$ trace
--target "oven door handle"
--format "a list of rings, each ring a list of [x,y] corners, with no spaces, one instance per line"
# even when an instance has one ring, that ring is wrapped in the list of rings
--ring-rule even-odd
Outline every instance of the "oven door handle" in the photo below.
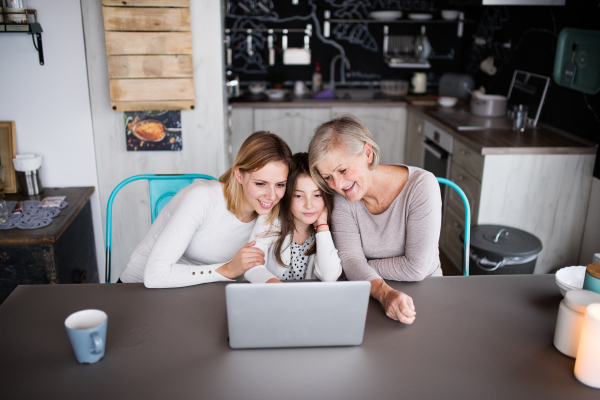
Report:
[[[443,158],[443,154],[432,146],[425,142],[423,142],[423,147],[428,151],[435,157],[440,160]]]

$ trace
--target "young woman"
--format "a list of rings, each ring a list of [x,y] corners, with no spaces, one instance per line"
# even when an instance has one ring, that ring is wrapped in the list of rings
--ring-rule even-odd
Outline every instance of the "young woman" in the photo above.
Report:
[[[242,145],[233,166],[216,181],[200,180],[183,189],[164,207],[141,243],[134,249],[126,268],[119,278],[123,282],[142,282],[149,288],[179,287],[211,282],[231,280],[243,274],[250,281],[259,280],[268,273],[264,265],[264,253],[249,241],[257,216],[265,214],[276,220],[279,210],[279,202],[285,193],[287,177],[291,163],[291,151],[284,141],[272,133],[261,131],[251,134]]]
[[[287,179],[287,188],[281,203],[281,211],[277,220],[271,215],[261,216],[256,223],[251,239],[256,241],[255,248],[262,250],[267,255],[266,268],[268,272],[262,279],[252,282],[277,282],[287,280],[319,279],[323,281],[336,281],[343,270],[329,230],[330,215],[333,208],[333,199],[331,195],[320,190],[310,176],[307,153],[298,153],[293,156],[291,171]]]

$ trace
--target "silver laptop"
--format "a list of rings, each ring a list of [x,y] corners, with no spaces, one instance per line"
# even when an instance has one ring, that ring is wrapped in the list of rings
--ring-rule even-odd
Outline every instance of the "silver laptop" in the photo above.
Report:
[[[235,348],[257,348],[358,345],[362,343],[370,292],[370,281],[356,281],[354,282],[299,282],[276,284],[229,284],[226,288],[226,296],[230,347]]]

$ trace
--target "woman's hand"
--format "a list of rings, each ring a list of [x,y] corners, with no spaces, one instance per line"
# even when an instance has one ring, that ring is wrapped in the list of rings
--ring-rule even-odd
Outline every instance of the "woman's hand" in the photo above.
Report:
[[[406,324],[411,324],[414,322],[416,315],[414,304],[411,297],[402,292],[396,291],[379,279],[371,281],[371,295],[382,304],[388,317]]]
[[[329,230],[328,221],[328,215],[326,206],[323,210],[323,212],[319,215],[317,219],[313,225],[317,231],[318,232]],[[324,225],[320,227],[319,226],[319,225]]]
[[[243,274],[248,270],[256,266],[265,264],[264,253],[260,248],[252,247],[257,242],[253,241],[245,244],[241,249],[236,252],[231,261],[216,269],[217,272],[229,279],[234,279]]]

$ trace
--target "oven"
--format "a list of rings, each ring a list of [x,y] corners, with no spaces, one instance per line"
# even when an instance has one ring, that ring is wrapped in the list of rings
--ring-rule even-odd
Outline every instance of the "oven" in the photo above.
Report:
[[[424,132],[424,137],[422,145],[424,154],[423,159],[423,168],[428,171],[432,172],[435,176],[448,179],[450,178],[450,167],[453,148],[453,137],[448,133],[440,129],[429,121],[425,121],[423,130]],[[442,209],[444,212],[447,201],[446,185],[440,184],[440,189],[442,197]]]

